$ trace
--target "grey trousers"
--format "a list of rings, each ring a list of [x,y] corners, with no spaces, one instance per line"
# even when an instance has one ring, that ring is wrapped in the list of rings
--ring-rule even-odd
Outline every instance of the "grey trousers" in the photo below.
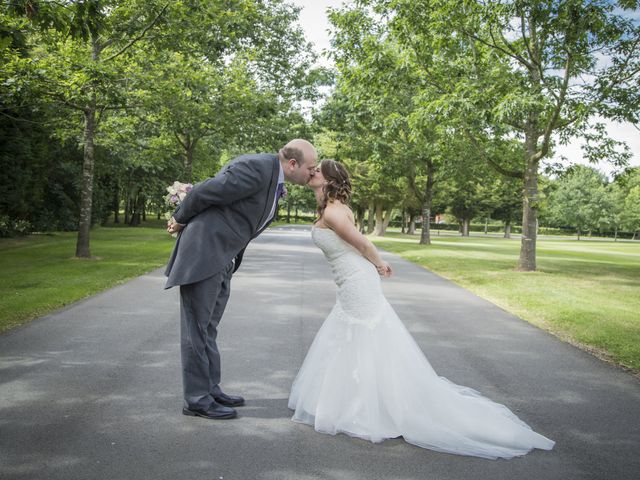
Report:
[[[181,352],[183,379],[184,407],[194,409],[207,409],[213,401],[213,396],[220,393],[219,385],[221,377],[220,355],[216,342],[218,325],[225,309],[230,292],[230,284],[233,268],[233,261],[228,266],[216,274],[199,282],[180,286],[181,310]]]

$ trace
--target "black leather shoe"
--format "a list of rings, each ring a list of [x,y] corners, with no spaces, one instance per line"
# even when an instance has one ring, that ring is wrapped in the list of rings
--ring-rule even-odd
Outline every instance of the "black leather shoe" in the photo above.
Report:
[[[189,416],[196,416],[204,418],[217,420],[218,419],[231,419],[236,417],[237,413],[235,409],[222,405],[214,403],[206,410],[200,409],[191,409],[183,408],[182,414]]]
[[[243,397],[239,396],[228,395],[222,392],[218,395],[214,395],[214,400],[218,403],[225,406],[230,407],[237,407],[245,405],[245,401]]]

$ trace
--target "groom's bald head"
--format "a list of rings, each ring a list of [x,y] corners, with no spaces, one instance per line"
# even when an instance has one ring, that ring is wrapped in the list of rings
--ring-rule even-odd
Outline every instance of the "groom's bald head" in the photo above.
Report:
[[[278,156],[283,168],[286,180],[302,185],[306,184],[315,172],[317,160],[317,152],[314,146],[306,140],[302,139],[294,139],[289,142],[278,152]]]
[[[295,139],[288,142],[280,151],[280,156],[286,160],[295,159],[299,166],[311,161],[315,164],[317,161],[317,153],[315,148],[309,141],[302,139]]]

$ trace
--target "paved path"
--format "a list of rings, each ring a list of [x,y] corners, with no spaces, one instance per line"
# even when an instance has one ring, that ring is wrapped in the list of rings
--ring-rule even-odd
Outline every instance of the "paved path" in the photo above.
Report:
[[[335,298],[328,267],[304,230],[269,230],[250,245],[241,271],[234,277],[233,294],[220,330],[223,359],[223,385],[229,392],[245,394],[249,402],[237,420],[215,422],[181,415],[177,289],[164,291],[161,270],[144,276],[0,336],[0,479],[84,479],[329,480],[489,479],[493,480],[562,479],[624,480],[640,478],[640,384],[635,378],[566,344],[423,269],[390,255],[397,275],[383,284],[388,298],[440,375],[476,389],[511,408],[535,429],[558,442],[552,452],[536,451],[522,458],[495,461],[431,452],[395,439],[376,445],[342,435],[332,437],[314,432],[312,428],[291,422],[286,403],[289,387],[309,345]]]

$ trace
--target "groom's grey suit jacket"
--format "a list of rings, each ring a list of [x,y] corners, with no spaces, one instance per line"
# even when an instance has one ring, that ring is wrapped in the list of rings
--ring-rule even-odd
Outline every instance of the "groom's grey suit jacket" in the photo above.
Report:
[[[195,185],[185,198],[174,214],[175,221],[186,225],[178,235],[176,243],[165,272],[168,277],[165,288],[198,282],[215,274],[230,264],[233,259],[239,256],[236,261],[236,270],[246,245],[269,225],[267,219],[271,212],[275,198],[279,172],[279,162],[275,154],[253,154],[238,157],[225,166],[216,176]]]

